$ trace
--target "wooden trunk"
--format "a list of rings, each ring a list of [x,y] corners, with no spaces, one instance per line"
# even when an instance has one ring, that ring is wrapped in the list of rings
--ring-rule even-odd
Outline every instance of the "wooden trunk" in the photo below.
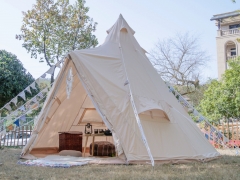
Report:
[[[59,132],[59,151],[66,150],[74,150],[83,152],[82,151],[82,132],[72,131],[68,131],[70,132]]]
[[[116,155],[115,148],[115,147],[112,143],[105,141],[96,141],[98,142],[94,142],[93,156],[111,156],[111,157]],[[90,145],[90,155],[92,155],[92,142]]]

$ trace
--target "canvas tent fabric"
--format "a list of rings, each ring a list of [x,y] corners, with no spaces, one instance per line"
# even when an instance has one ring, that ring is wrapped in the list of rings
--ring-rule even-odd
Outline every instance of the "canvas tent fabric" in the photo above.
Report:
[[[108,34],[104,43],[99,47],[90,49],[78,50],[70,52],[52,88],[39,116],[38,122],[28,143],[23,149],[22,153],[22,157],[28,157],[35,154],[38,150],[45,149],[41,153],[46,154],[52,149],[58,149],[58,132],[65,131],[84,131],[84,127],[87,122],[92,122],[93,128],[109,128],[113,133],[113,138],[112,140],[115,144],[118,155],[129,163],[138,163],[151,161],[153,166],[156,161],[164,162],[175,161],[206,160],[218,157],[220,155],[207,140],[182,106],[168,89],[164,82],[160,77],[146,56],[146,51],[139,45],[134,36],[134,31],[127,23],[121,14],[117,21],[107,32]],[[67,79],[70,71],[72,71],[71,92],[67,98]]]

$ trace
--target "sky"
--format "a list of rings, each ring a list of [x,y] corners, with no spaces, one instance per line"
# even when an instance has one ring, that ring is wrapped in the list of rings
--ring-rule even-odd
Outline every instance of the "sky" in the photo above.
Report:
[[[188,32],[197,36],[200,40],[200,45],[203,50],[206,50],[211,57],[207,67],[202,70],[205,80],[209,77],[213,78],[217,78],[216,40],[217,28],[214,22],[209,20],[213,15],[233,11],[238,9],[240,2],[232,3],[231,0],[179,0],[122,0],[86,0],[86,5],[90,8],[88,15],[93,18],[94,21],[98,23],[96,32],[95,33],[99,41],[99,45],[103,43],[107,34],[106,30],[110,28],[116,21],[120,13],[135,31],[135,36],[139,43],[145,50],[149,52],[153,49],[155,44],[160,40],[172,37],[177,33],[183,33]],[[0,0],[0,49],[3,49],[16,55],[23,64],[27,71],[31,73],[34,78],[38,78],[49,69],[45,63],[39,63],[39,60],[31,58],[30,54],[22,46],[22,41],[16,40],[14,35],[22,33],[20,31],[23,17],[21,11],[26,11],[31,9],[36,0]],[[74,2],[74,0],[69,1]]]

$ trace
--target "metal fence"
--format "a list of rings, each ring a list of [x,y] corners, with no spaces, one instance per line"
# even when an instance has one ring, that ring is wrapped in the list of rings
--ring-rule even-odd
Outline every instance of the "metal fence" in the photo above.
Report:
[[[33,127],[30,125],[26,125],[15,129],[15,130],[10,131],[5,133],[6,134],[0,135],[0,140],[1,142],[0,147],[6,147],[4,146],[11,147],[16,147],[23,148],[27,143],[31,135]]]

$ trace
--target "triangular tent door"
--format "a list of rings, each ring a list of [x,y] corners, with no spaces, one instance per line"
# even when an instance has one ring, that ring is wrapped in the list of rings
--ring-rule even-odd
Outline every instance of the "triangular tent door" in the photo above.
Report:
[[[124,158],[130,163],[137,163],[150,161],[154,166],[154,162],[163,161],[199,160],[215,158],[220,155],[206,139],[187,113],[181,105],[168,89],[164,82],[159,76],[147,58],[144,51],[134,37],[134,32],[121,15],[110,30],[104,44],[96,48],[81,50],[70,52],[56,80],[40,114],[38,122],[28,143],[23,150],[22,155],[34,155],[42,150],[42,154],[46,154],[52,149],[58,149],[58,132],[65,131],[80,131],[84,132],[84,127],[87,122],[93,123],[93,129],[102,129],[109,128],[113,133],[113,140],[119,155]]]

